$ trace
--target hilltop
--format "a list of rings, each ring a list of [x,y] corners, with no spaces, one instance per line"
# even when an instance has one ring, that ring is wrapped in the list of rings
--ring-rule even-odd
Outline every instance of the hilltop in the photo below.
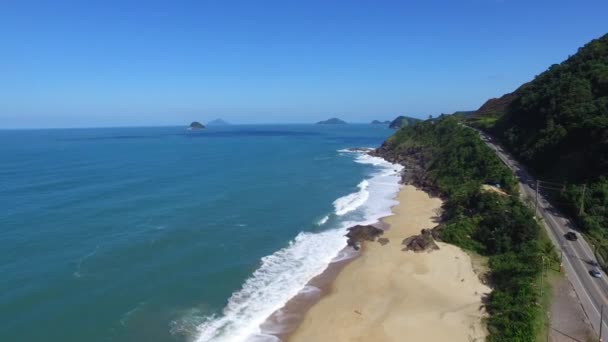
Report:
[[[397,129],[413,125],[421,120],[419,119],[406,116],[399,116],[393,120],[389,125],[389,128]]]
[[[532,80],[514,91],[499,98],[490,100],[480,107],[469,123],[492,134],[539,178],[556,182],[556,190],[548,194],[554,198],[559,206],[577,220],[581,228],[602,240],[608,232],[608,144],[608,34],[586,44],[562,63],[553,65]]]

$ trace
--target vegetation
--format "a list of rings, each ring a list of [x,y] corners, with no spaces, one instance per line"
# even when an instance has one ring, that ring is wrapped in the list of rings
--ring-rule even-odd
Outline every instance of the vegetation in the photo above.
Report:
[[[393,120],[389,125],[389,128],[398,129],[404,127],[413,125],[420,121],[420,119],[404,116],[399,116]]]
[[[488,131],[499,138],[507,148],[539,178],[547,181],[541,189],[551,195],[558,206],[577,221],[579,227],[594,239],[597,244],[605,245],[608,240],[608,138],[608,34],[589,43],[561,64],[552,66],[529,83],[524,85],[508,96],[508,101],[503,103],[504,114],[494,123],[488,121],[477,123],[473,120],[472,124]],[[608,248],[601,248],[604,260],[608,262]],[[483,120],[484,115],[478,114],[475,119]]]
[[[493,290],[487,301],[489,341],[533,341],[539,331],[542,320],[538,280],[542,270],[543,258],[553,252],[540,241],[540,228],[529,208],[520,201],[517,192],[516,182],[511,172],[481,140],[474,131],[459,124],[455,117],[443,116],[436,120],[423,122],[401,129],[390,138],[381,149],[393,159],[406,158],[422,168],[423,178],[417,182],[439,192],[446,197],[443,216],[443,226],[440,231],[441,239],[489,257],[490,274]],[[481,185],[487,183],[500,185],[509,195],[483,191]]]

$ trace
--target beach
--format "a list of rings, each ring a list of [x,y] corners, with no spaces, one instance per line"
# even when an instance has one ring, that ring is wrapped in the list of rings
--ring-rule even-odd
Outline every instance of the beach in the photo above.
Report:
[[[420,233],[421,229],[437,226],[437,218],[442,202],[439,198],[434,198],[410,185],[402,185],[397,197],[399,204],[392,208],[394,215],[381,220],[389,227],[382,236],[390,241],[384,245],[377,242],[368,242],[363,245],[361,256],[349,263],[341,270],[325,295],[307,311],[301,324],[286,340],[291,342],[328,341],[336,342],[343,341],[481,341],[485,339],[486,331],[482,321],[486,315],[482,307],[482,298],[492,290],[483,284],[474,270],[470,256],[457,247],[443,243],[438,243],[440,250],[418,253],[402,251],[401,243],[404,238]]]

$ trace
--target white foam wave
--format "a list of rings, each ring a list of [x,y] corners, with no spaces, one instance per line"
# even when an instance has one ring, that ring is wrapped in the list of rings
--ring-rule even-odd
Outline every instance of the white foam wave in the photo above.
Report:
[[[358,148],[352,149],[354,148],[341,149],[337,150],[337,152],[342,153],[359,153],[370,152],[376,149],[372,147],[360,147],[362,148]]]
[[[234,293],[229,300],[222,317],[209,319],[201,324],[198,328],[199,334],[196,341],[200,342],[207,341],[221,342],[236,341],[244,341],[251,335],[260,333],[259,326],[275,311],[281,308],[288,300],[296,295],[310,279],[322,272],[331,261],[339,250],[344,247],[344,229],[335,229],[319,233],[300,233],[289,246],[280,250],[269,256],[262,258],[262,264],[245,283],[240,291]]]
[[[262,258],[261,265],[243,285],[241,289],[232,295],[221,316],[207,317],[197,328],[196,342],[204,342],[211,341],[218,342],[267,341],[276,339],[267,331],[262,331],[260,325],[273,313],[283,307],[286,302],[302,291],[311,291],[306,285],[310,279],[324,271],[330,262],[352,257],[352,251],[344,249],[346,240],[344,236],[347,228],[357,224],[371,224],[377,222],[380,218],[391,214],[390,208],[397,203],[394,198],[399,188],[399,184],[401,167],[362,153],[357,153],[355,162],[376,166],[371,176],[358,185],[359,190],[334,201],[335,212],[342,220],[337,222],[333,229],[316,233],[302,232],[284,248],[267,257]],[[325,223],[329,219],[328,215],[318,222]]]
[[[341,216],[346,214],[355,210],[366,202],[369,197],[369,190],[368,192],[369,183],[367,180],[363,180],[362,182],[358,184],[359,191],[347,195],[337,199],[333,203],[335,210],[336,215]]]
[[[320,226],[326,223],[329,219],[329,215],[326,215],[317,222],[317,225]]]

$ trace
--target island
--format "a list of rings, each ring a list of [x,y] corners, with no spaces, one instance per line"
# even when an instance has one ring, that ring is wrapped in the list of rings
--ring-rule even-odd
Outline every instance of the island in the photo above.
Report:
[[[373,120],[371,123],[371,124],[376,125],[388,125],[392,122],[389,120],[381,121],[377,120]]]
[[[226,121],[222,119],[218,118],[218,119],[213,120],[207,123],[208,126],[217,126],[224,125],[228,125],[230,124]]]
[[[195,121],[189,125],[189,129],[194,130],[204,129],[205,127],[204,125],[199,122]]]
[[[330,118],[330,119],[322,121],[317,122],[316,124],[320,125],[331,124],[346,124],[348,123],[340,119],[336,118]]]

